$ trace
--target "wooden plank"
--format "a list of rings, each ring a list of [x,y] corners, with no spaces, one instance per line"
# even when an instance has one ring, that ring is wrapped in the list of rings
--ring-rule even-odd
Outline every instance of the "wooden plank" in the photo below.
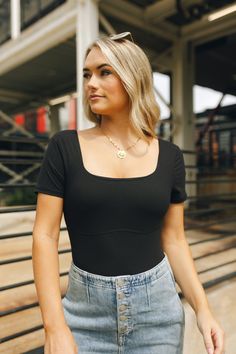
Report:
[[[201,283],[204,283],[217,278],[221,277],[230,273],[236,272],[236,262],[234,262],[234,263],[223,266],[216,269],[211,270],[201,274],[199,276]]]
[[[219,265],[223,265],[224,263],[228,263],[234,261],[236,261],[236,248],[232,248],[225,251],[207,256],[206,257],[195,260],[195,265],[198,272],[201,272],[207,269],[219,266]]]
[[[21,306],[28,305],[38,302],[38,299],[36,291],[35,284],[30,284],[32,285],[23,286],[18,288],[12,289],[7,290],[0,293],[0,310],[1,312],[10,311],[16,309],[16,308]],[[67,276],[60,277],[60,281],[61,291],[62,294],[65,294],[67,288],[68,282],[68,276],[66,275]],[[0,325],[1,323],[1,318],[0,320]]]
[[[209,239],[213,239],[221,236],[220,231],[218,233],[212,234],[205,231],[194,229],[196,230],[189,230],[185,231],[185,234],[189,244],[200,241]]]
[[[0,261],[10,260],[16,258],[31,256],[32,256],[32,236],[25,236],[23,237],[13,238],[0,240],[1,244],[0,251]],[[66,249],[70,249],[70,244],[69,240],[68,233],[67,231],[61,231],[60,235],[58,248],[59,250]]]
[[[210,253],[216,252],[228,247],[236,247],[236,235],[235,235],[224,238],[223,238],[219,240],[210,241],[202,243],[197,244],[192,247],[191,248],[194,259],[196,257],[205,256],[209,256]]]
[[[4,315],[1,319],[1,338],[7,337],[16,333],[38,326],[42,324],[42,320],[39,306],[32,308],[22,311],[5,316]],[[14,326],[12,325],[14,322]]]
[[[0,281],[0,283],[2,287],[16,283],[23,282],[33,279],[33,271],[32,260],[26,260],[28,261],[24,261],[16,263],[12,263],[4,265],[1,266]],[[65,253],[59,255],[60,265],[60,272],[64,272],[68,270],[70,262],[71,257],[71,253]]]
[[[38,330],[31,333],[14,339],[0,344],[0,354],[21,354],[31,350],[35,349],[44,345],[45,337],[44,330],[42,330],[44,329]]]

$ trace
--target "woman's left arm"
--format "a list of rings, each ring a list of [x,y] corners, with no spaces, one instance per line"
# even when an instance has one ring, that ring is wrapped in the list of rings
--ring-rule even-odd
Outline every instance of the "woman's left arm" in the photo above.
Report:
[[[184,203],[171,203],[164,217],[161,235],[162,249],[167,255],[176,280],[184,296],[193,309],[196,315],[197,323],[199,329],[203,336],[205,346],[208,354],[223,354],[225,349],[224,331],[214,317],[210,308],[206,294],[198,276],[190,248],[186,239],[184,229]]]

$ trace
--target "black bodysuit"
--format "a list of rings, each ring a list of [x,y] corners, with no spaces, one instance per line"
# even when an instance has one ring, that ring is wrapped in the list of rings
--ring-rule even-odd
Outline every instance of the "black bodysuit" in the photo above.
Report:
[[[187,199],[185,188],[185,168],[182,150],[176,145],[159,137],[159,154],[157,166],[154,172],[146,176],[125,178],[117,178],[94,175],[86,170],[84,166],[78,136],[76,130],[65,130],[57,133],[51,138],[47,147],[38,177],[35,193],[39,192],[63,198],[63,212],[71,244],[73,262],[76,266],[91,273],[109,276],[123,275],[140,273],[152,268],[163,259],[164,255],[160,241],[160,236],[163,218],[170,203],[179,203]]]

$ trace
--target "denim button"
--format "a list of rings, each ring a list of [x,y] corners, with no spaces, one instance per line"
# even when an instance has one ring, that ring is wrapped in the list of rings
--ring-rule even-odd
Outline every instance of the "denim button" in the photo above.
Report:
[[[118,279],[117,283],[119,287],[120,286],[123,286],[124,284],[124,280],[122,279]]]
[[[127,320],[127,316],[120,316],[120,320],[123,321]]]
[[[126,326],[120,328],[120,332],[126,332],[126,331],[128,327]]]
[[[122,311],[126,309],[127,308],[126,305],[121,305],[119,308],[120,311]]]

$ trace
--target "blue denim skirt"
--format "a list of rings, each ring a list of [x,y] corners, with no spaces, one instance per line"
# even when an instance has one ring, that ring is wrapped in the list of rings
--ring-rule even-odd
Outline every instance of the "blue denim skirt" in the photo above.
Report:
[[[184,308],[176,288],[174,275],[165,252],[165,257],[155,267],[144,272],[132,275],[106,276],[90,273],[77,267],[72,261],[69,273],[67,290],[65,296],[62,300],[63,309],[66,321],[79,348],[78,354],[89,354],[93,353],[102,354],[183,354],[183,348],[185,321],[185,315]]]

